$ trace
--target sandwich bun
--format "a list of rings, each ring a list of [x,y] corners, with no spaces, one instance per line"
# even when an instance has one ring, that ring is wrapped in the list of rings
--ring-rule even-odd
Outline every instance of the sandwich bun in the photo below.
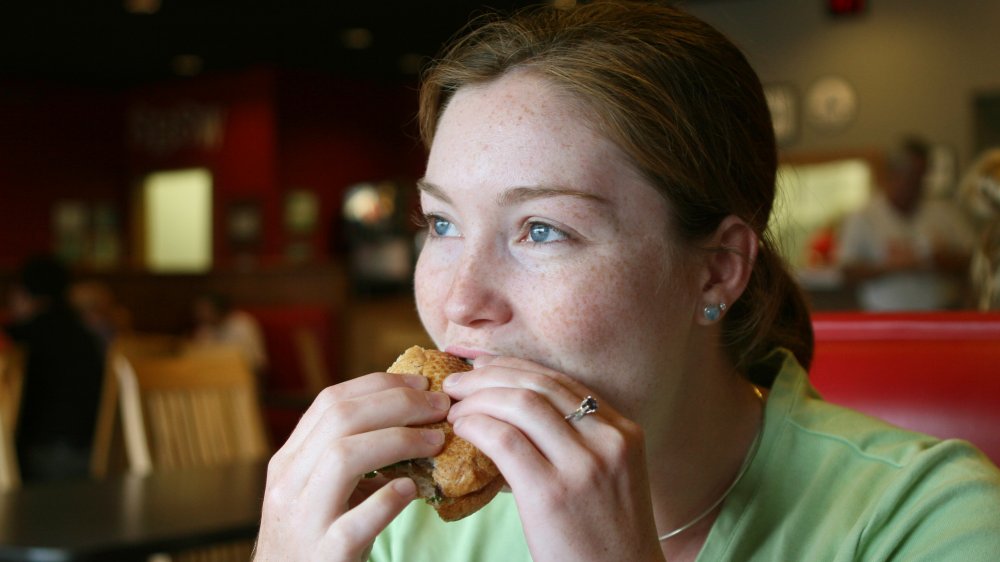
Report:
[[[504,481],[493,461],[467,441],[455,435],[450,423],[444,421],[420,426],[443,430],[446,439],[441,451],[436,457],[404,461],[379,470],[380,474],[390,478],[406,476],[414,480],[417,486],[418,495],[432,505],[443,520],[454,521],[470,515],[491,501],[504,485]],[[407,350],[387,369],[387,373],[423,375],[429,380],[431,391],[441,391],[443,381],[449,374],[471,370],[472,366],[459,357],[440,351],[414,346]]]

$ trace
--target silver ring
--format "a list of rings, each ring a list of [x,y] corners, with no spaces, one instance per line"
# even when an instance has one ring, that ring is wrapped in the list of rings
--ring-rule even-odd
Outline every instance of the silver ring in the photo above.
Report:
[[[598,408],[598,403],[596,399],[591,396],[587,396],[580,404],[578,408],[572,412],[564,416],[564,419],[570,421],[577,421],[586,416],[597,412]]]

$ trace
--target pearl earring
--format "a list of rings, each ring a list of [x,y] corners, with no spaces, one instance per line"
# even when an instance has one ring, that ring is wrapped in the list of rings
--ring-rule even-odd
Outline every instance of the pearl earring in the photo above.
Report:
[[[726,309],[726,303],[719,303],[705,306],[703,310],[704,316],[709,322],[715,322],[721,318],[722,314]]]

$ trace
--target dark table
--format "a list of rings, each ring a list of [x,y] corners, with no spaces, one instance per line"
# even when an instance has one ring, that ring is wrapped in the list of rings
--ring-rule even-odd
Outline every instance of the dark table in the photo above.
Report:
[[[266,472],[266,462],[165,472],[144,476],[122,476],[100,480],[64,482],[41,485],[26,485],[20,489],[0,494],[0,561],[21,561],[144,560],[151,554],[254,537],[258,529]]]

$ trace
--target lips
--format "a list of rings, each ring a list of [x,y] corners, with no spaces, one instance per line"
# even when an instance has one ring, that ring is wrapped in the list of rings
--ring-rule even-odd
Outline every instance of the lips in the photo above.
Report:
[[[497,353],[492,352],[481,349],[456,345],[449,345],[443,351],[464,359],[470,362],[474,361],[476,358],[485,355],[497,355]]]

